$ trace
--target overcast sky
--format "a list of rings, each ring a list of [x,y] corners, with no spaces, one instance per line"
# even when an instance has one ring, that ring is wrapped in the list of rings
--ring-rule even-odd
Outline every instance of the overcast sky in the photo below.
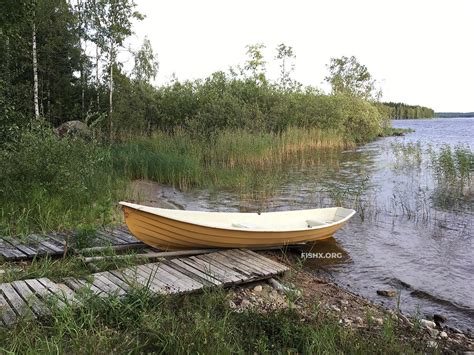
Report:
[[[437,111],[474,111],[474,0],[372,0],[281,1],[257,0],[221,1],[213,0],[175,0],[169,1],[135,0],[141,13],[146,15],[145,20],[135,26],[135,34],[131,40],[131,46],[137,49],[145,36],[149,38],[159,58],[160,68],[157,83],[167,82],[174,72],[179,80],[201,78],[219,70],[226,70],[231,66],[245,62],[245,45],[262,42],[267,46],[265,53],[267,62],[273,61],[276,47],[280,42],[292,46],[296,54],[294,78],[307,85],[328,89],[323,82],[327,73],[326,66],[331,57],[355,55],[380,83],[384,93],[383,100],[430,106]],[[270,76],[276,75],[275,68],[270,68]]]

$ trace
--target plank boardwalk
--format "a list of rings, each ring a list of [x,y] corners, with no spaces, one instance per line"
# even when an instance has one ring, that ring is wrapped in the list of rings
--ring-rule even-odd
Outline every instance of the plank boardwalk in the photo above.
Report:
[[[55,283],[46,278],[23,280],[0,284],[0,326],[11,326],[21,318],[32,319],[46,317],[50,314],[50,305],[52,301],[61,308],[68,304],[81,305],[81,294],[91,293],[101,297],[124,296],[131,287],[146,287],[152,292],[158,294],[177,294],[193,292],[204,288],[217,286],[226,287],[268,278],[286,272],[288,267],[249,250],[243,249],[233,249],[194,256],[177,258],[120,269],[95,273],[86,280],[74,278],[65,278],[62,283]]]
[[[64,254],[65,250],[79,248],[78,241],[81,237],[73,233],[52,233],[44,235],[31,235],[24,237],[0,237],[0,259],[7,261],[25,260],[33,258],[37,256],[44,256],[49,255],[54,256]],[[80,244],[90,246],[141,246],[146,247],[143,243],[130,234],[126,226],[119,226],[119,227],[103,229],[96,232],[95,236],[89,237]]]

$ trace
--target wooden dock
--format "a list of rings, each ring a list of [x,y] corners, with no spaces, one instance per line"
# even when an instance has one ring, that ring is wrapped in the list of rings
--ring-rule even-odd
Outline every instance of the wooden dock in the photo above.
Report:
[[[37,256],[44,256],[48,255],[53,256],[62,255],[68,250],[74,250],[84,246],[91,247],[110,246],[115,247],[119,246],[130,247],[145,247],[145,244],[135,238],[128,230],[126,226],[121,226],[117,227],[98,230],[95,235],[82,239],[88,239],[82,242],[80,247],[78,244],[78,236],[73,233],[51,233],[44,235],[37,235],[35,234],[24,237],[0,237],[0,259],[7,261],[27,260],[32,259]]]
[[[62,307],[69,303],[81,304],[81,294],[85,291],[103,297],[125,295],[131,287],[144,287],[156,294],[178,294],[198,291],[206,287],[213,287],[217,286],[226,287],[269,278],[287,271],[288,267],[247,249],[231,249],[194,256],[177,258],[116,270],[100,272],[91,275],[88,281],[83,279],[71,278],[64,279],[64,283],[55,283],[46,278],[24,280],[0,284],[0,324],[4,326],[10,326],[22,318],[39,318],[47,316],[50,311],[48,305],[52,297],[56,299],[57,305]]]

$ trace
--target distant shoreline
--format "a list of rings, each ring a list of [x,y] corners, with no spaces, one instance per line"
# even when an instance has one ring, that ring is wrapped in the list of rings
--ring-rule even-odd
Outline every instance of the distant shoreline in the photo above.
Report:
[[[436,118],[470,118],[474,117],[474,112],[436,112],[435,115]]]

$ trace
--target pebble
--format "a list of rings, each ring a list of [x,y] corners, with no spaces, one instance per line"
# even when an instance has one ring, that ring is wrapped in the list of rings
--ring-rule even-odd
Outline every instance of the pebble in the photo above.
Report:
[[[244,307],[248,307],[251,303],[248,299],[243,299],[241,302],[241,306]]]
[[[363,319],[361,317],[357,316],[356,318],[355,316],[355,323],[359,324],[363,324]]]
[[[375,324],[379,325],[383,325],[384,322],[382,318],[374,318],[373,320]]]
[[[344,324],[349,325],[350,325],[354,322],[352,320],[348,318],[344,318],[343,320]]]
[[[261,292],[263,289],[264,288],[260,285],[256,285],[258,286],[255,286],[253,290],[256,292]]]
[[[439,332],[441,333],[439,334],[442,339],[444,339],[448,338],[448,336],[446,332],[445,331],[441,331],[443,332]]]
[[[349,305],[349,301],[345,300],[341,300],[339,301],[341,305],[345,305],[345,306]]]
[[[229,307],[232,309],[236,309],[237,307],[237,305],[231,300],[229,300]]]
[[[341,310],[335,305],[331,305],[331,309],[337,312],[341,312]]]
[[[429,328],[435,329],[436,328],[436,324],[432,321],[424,319],[423,318],[420,322],[424,327]]]
[[[432,340],[431,340],[427,342],[428,347],[432,348],[436,348],[438,344],[437,343],[436,341]]]
[[[381,296],[388,297],[395,297],[397,294],[396,290],[377,290],[376,293]]]
[[[429,328],[427,328],[428,333],[429,331],[430,336],[434,338],[438,336],[439,332],[437,329]]]

